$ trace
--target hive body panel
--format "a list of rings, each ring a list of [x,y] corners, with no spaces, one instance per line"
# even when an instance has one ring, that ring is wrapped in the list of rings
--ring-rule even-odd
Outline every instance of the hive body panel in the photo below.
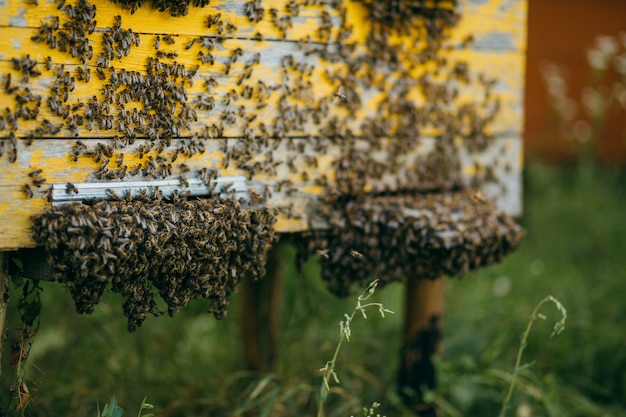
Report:
[[[206,170],[215,170],[220,178],[246,176],[248,187],[267,197],[267,206],[278,209],[276,232],[304,231],[316,218],[321,201],[331,191],[345,192],[346,172],[361,176],[365,165],[388,167],[352,185],[365,193],[405,190],[419,191],[452,188],[465,184],[477,185],[503,209],[514,215],[521,213],[521,133],[526,1],[494,0],[482,2],[460,1],[457,8],[462,18],[450,31],[451,50],[439,52],[446,62],[418,61],[426,39],[391,32],[388,42],[405,45],[397,67],[364,64],[355,69],[349,57],[370,54],[368,4],[356,1],[344,1],[345,18],[340,9],[324,5],[301,5],[297,15],[287,8],[288,1],[263,1],[264,17],[258,22],[249,20],[246,1],[213,1],[204,8],[191,7],[187,16],[172,17],[145,6],[132,13],[118,4],[105,0],[88,3],[96,7],[94,32],[83,22],[88,43],[62,53],[59,46],[65,23],[78,20],[49,0],[36,5],[10,0],[0,5],[0,148],[0,250],[35,246],[31,216],[41,214],[50,204],[46,198],[50,184],[178,180],[184,193],[186,178],[200,178]],[[158,86],[148,104],[139,98],[136,87],[144,84],[151,71]],[[54,15],[59,17],[55,50],[39,29],[44,25],[54,26]],[[114,57],[98,64],[99,56],[107,50],[107,36],[111,36]],[[402,116],[416,109],[426,109],[414,126]],[[415,104],[411,111],[394,105],[399,96]],[[350,51],[337,51],[337,39],[345,36],[341,43],[352,46]],[[470,131],[473,116],[484,121],[476,132]],[[465,103],[472,106],[466,119],[457,116]],[[436,163],[450,151],[450,168]],[[219,22],[208,28],[207,19],[220,15]],[[466,47],[460,46],[469,34],[475,39]],[[499,111],[494,111],[495,97],[499,97]],[[448,141],[445,149],[437,149],[442,140]],[[455,63],[467,66],[466,74]],[[313,222],[323,227],[323,218]]]

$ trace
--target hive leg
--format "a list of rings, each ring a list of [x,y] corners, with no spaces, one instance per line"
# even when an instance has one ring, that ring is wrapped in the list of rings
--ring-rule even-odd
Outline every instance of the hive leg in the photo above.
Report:
[[[282,271],[281,265],[284,243],[279,243],[269,251],[264,278],[256,282],[249,279],[244,280],[242,284],[243,305],[241,323],[242,340],[244,344],[244,354],[247,368],[259,372],[267,372],[273,368],[276,356],[280,327],[280,314]]]
[[[438,416],[438,410],[434,404],[428,404],[423,401],[424,390],[436,388],[436,375],[433,360],[433,355],[439,352],[442,332],[441,328],[442,324],[444,289],[444,279],[440,278],[436,280],[420,280],[413,277],[408,280],[406,290],[405,325],[401,364],[399,375],[399,388],[406,403],[420,416]]]

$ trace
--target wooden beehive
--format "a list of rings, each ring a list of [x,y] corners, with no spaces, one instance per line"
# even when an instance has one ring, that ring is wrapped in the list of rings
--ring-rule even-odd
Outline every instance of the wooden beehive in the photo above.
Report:
[[[356,70],[350,58],[369,53],[371,22],[368,2],[348,1],[325,5],[314,2],[258,1],[213,1],[204,8],[190,6],[188,15],[175,17],[145,5],[134,13],[116,3],[95,0],[92,7],[72,3],[8,1],[0,9],[2,65],[2,156],[0,160],[0,250],[36,246],[31,231],[31,216],[44,212],[48,187],[56,185],[58,199],[62,199],[68,182],[75,184],[108,182],[111,188],[140,181],[172,180],[184,190],[184,178],[197,182],[204,168],[215,171],[218,179],[272,194],[266,205],[282,208],[275,228],[280,233],[306,230],[321,195],[337,185],[337,169],[354,148],[374,161],[394,167],[363,182],[364,191],[435,188],[443,183],[436,177],[432,184],[415,184],[420,175],[406,175],[406,181],[396,180],[406,172],[418,172],[421,165],[435,171],[442,162],[425,163],[446,129],[444,118],[459,116],[457,109],[464,103],[474,103],[477,115],[468,117],[488,118],[496,96],[500,100],[499,113],[472,132],[471,120],[449,142],[458,149],[459,167],[451,167],[464,183],[476,183],[509,214],[520,214],[521,119],[525,34],[525,1],[459,1],[460,22],[450,30],[449,51],[438,51],[436,59],[420,58],[424,62],[408,62],[421,54],[426,37],[424,28],[413,28],[406,35],[389,30],[391,44],[408,44],[408,49],[398,55],[395,69],[382,56],[369,81],[364,60]],[[171,101],[159,109],[157,96],[142,104],[131,78],[143,75],[158,61],[177,74],[167,78],[172,84],[162,98]],[[429,108],[433,115],[423,114],[410,138],[403,120],[391,120],[393,107],[383,101],[405,93],[417,109]],[[455,84],[449,98],[424,97],[424,87],[418,82],[425,73],[435,85]],[[455,70],[455,62],[467,66],[468,82],[442,80]],[[454,8],[453,2],[417,2],[427,8]],[[431,101],[453,101],[438,117]],[[466,146],[485,133],[493,137],[482,145]],[[488,89],[479,83],[479,73],[494,83]],[[73,31],[82,31],[85,41],[70,40]],[[160,125],[156,113],[173,111]],[[460,45],[469,34],[475,39],[465,48]],[[389,157],[389,142],[401,156]],[[401,146],[393,131],[402,129]],[[365,172],[354,163],[355,176]],[[337,52],[338,39],[346,48]],[[112,48],[112,57],[100,55]],[[422,36],[407,43],[406,38]]]
[[[327,254],[326,271],[357,271],[343,260],[356,247],[368,257],[385,257],[391,277],[406,276],[409,269],[424,277],[460,273],[498,260],[518,244],[521,233],[507,216],[521,213],[521,131],[526,1],[486,1],[264,1],[158,2],[162,10],[132,2],[92,1],[11,1],[0,6],[2,106],[0,113],[0,251],[44,245],[56,260],[54,279],[69,282],[75,297],[90,297],[78,311],[91,311],[112,275],[133,275],[131,287],[113,282],[114,290],[141,298],[146,278],[171,302],[170,313],[184,305],[189,297],[204,296],[219,287],[215,311],[222,315],[227,296],[242,274],[260,265],[274,233],[331,231],[331,238],[313,236],[303,248]],[[222,284],[212,284],[210,274],[199,275],[192,292],[174,294],[188,275],[184,268],[199,270],[217,263]],[[405,247],[400,260],[377,249],[380,245]],[[429,248],[430,262],[412,262],[422,248]],[[157,286],[165,269],[180,277]],[[206,258],[215,246],[231,248]],[[73,202],[85,205],[65,210],[57,207]],[[72,287],[77,281],[92,283],[93,288]],[[213,199],[192,205],[190,196]],[[388,238],[378,237],[382,225]]]

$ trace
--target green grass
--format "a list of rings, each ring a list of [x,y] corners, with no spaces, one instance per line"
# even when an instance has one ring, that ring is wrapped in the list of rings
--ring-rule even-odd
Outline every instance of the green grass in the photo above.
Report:
[[[626,341],[621,325],[626,317],[626,310],[621,295],[626,269],[623,245],[626,240],[626,190],[621,172],[608,168],[596,173],[592,179],[579,179],[576,167],[558,169],[530,163],[527,170],[524,224],[528,231],[527,240],[520,250],[501,264],[472,274],[466,281],[452,281],[449,287],[447,321],[449,335],[445,351],[446,363],[452,370],[447,376],[479,375],[478,384],[492,384],[489,369],[510,369],[515,351],[512,347],[517,343],[534,304],[546,295],[552,294],[565,305],[569,313],[567,329],[556,339],[549,340],[551,325],[537,325],[530,339],[525,357],[535,361],[527,377],[539,395],[519,396],[518,400],[536,404],[536,415],[621,415],[625,410],[610,412],[611,407],[623,404],[626,397]],[[497,397],[478,401],[450,379],[451,389],[459,389],[464,399],[463,410],[488,412],[499,405]],[[488,394],[490,390],[466,388],[472,393]],[[554,311],[552,317],[558,317],[558,312]],[[487,406],[491,400],[494,408]]]
[[[560,318],[559,312],[547,305],[542,310],[549,320],[535,322],[523,359],[532,363],[520,373],[512,400],[512,416],[516,407],[531,407],[534,416],[613,416],[626,415],[626,338],[623,330],[626,317],[623,288],[626,276],[626,176],[623,171],[599,167],[592,177],[579,177],[577,167],[552,167],[530,162],[525,175],[525,216],[520,220],[529,232],[523,247],[500,264],[472,273],[462,280],[448,279],[443,357],[438,361],[440,384],[433,396],[451,416],[497,416],[508,387],[521,336],[537,303],[550,293],[568,308],[567,328],[560,336],[550,339],[552,324]],[[227,319],[220,321],[205,313],[201,302],[195,302],[173,318],[150,318],[136,333],[128,334],[119,299],[110,293],[92,316],[78,316],[66,291],[58,285],[43,282],[41,326],[31,352],[29,375],[37,380],[38,391],[25,413],[34,416],[92,416],[115,395],[120,405],[132,415],[147,395],[157,416],[299,416],[315,414],[322,368],[336,346],[340,320],[353,309],[355,299],[338,300],[326,292],[316,265],[310,262],[302,275],[294,271],[292,250],[286,255],[281,346],[275,374],[257,375],[244,370],[239,335],[239,294],[234,295]],[[398,313],[382,319],[376,314],[352,324],[351,342],[344,344],[337,368],[341,384],[334,385],[325,408],[327,416],[362,415],[362,407],[380,401],[379,412],[390,417],[406,415],[394,390],[402,329],[403,285],[395,284],[378,290],[373,300]],[[5,363],[2,384],[4,393],[12,382],[11,370]],[[14,289],[12,303],[16,303],[17,293]]]

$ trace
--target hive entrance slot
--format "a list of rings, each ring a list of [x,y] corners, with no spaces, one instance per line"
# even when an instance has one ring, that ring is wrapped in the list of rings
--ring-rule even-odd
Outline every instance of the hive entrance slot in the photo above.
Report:
[[[176,192],[183,193],[193,197],[198,197],[223,194],[236,199],[242,198],[246,200],[248,196],[248,191],[251,186],[244,176],[231,176],[227,177],[219,177],[208,182],[200,178],[192,178],[186,179],[184,184],[178,179],[120,182],[96,182],[53,184],[51,197],[53,206],[88,200],[108,199],[114,196],[124,197],[128,196],[135,198],[145,193],[152,195],[158,190],[165,198],[173,196]]]

